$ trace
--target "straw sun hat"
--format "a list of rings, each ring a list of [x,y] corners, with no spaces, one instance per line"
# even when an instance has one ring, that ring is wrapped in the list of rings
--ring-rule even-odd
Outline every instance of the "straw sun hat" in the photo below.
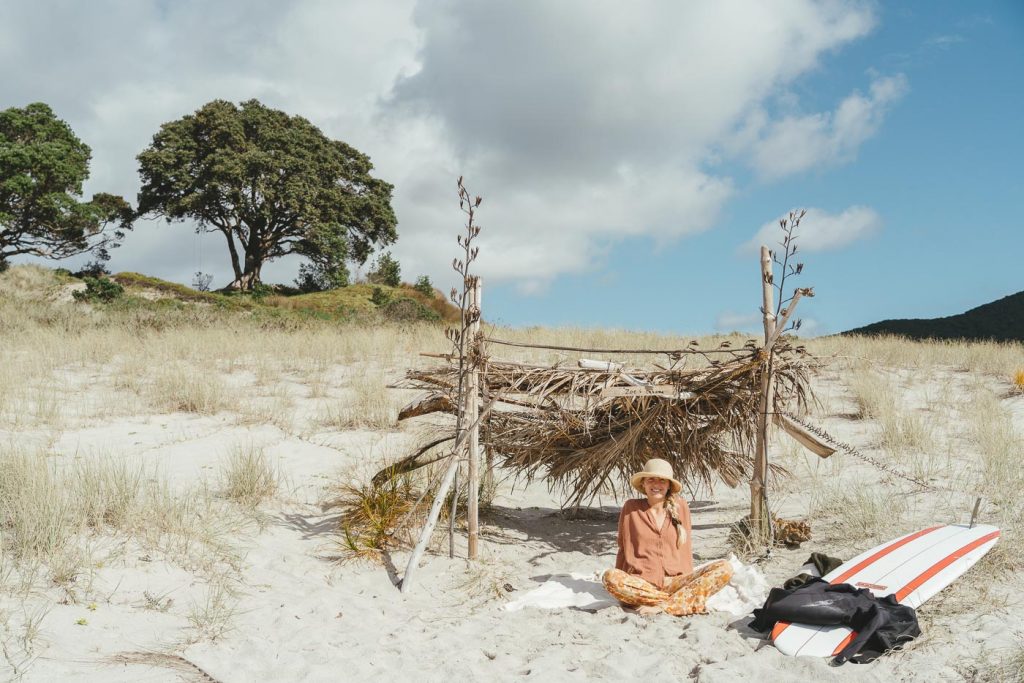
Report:
[[[663,459],[654,458],[648,460],[645,464],[643,470],[632,475],[630,479],[630,483],[632,487],[642,493],[646,493],[643,487],[643,480],[647,477],[652,477],[670,480],[670,489],[672,493],[679,493],[682,487],[680,482],[674,478],[672,467],[670,463]]]

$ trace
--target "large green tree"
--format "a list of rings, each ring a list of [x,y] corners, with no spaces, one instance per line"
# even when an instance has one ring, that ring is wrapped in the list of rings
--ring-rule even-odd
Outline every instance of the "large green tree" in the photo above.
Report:
[[[221,232],[226,239],[234,273],[233,288],[250,289],[260,281],[260,269],[268,261],[294,252],[307,258],[324,279],[342,282],[346,258],[362,264],[375,247],[396,241],[396,219],[390,204],[392,185],[371,176],[372,164],[367,156],[343,142],[330,139],[306,119],[266,107],[254,99],[239,105],[216,99],[190,115],[162,125],[150,145],[138,157],[143,185],[138,197],[140,215],[161,215],[168,221],[190,219],[197,221],[197,231]]]
[[[0,268],[10,257],[23,254],[58,259],[92,251],[103,261],[109,258],[108,250],[117,246],[132,223],[133,215],[131,208],[123,198],[106,193],[94,194],[91,201],[81,201],[82,187],[89,174],[90,148],[77,137],[67,123],[57,118],[49,106],[43,103],[34,103],[22,108],[10,108],[0,112]]]

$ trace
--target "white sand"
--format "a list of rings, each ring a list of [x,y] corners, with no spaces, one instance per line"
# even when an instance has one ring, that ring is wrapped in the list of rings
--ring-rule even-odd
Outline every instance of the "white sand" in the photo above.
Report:
[[[385,433],[362,431],[288,434],[273,426],[239,424],[234,415],[140,414],[75,421],[52,443],[52,452],[65,461],[108,455],[146,462],[183,489],[212,478],[235,443],[261,444],[287,480],[279,496],[261,507],[262,527],[255,522],[233,536],[240,555],[237,570],[229,571],[235,614],[226,633],[194,642],[188,618],[192,605],[205,602],[209,589],[199,572],[147,554],[124,539],[96,539],[93,558],[106,558],[71,590],[40,586],[26,599],[4,593],[0,599],[11,643],[27,616],[45,611],[31,656],[19,661],[25,681],[152,681],[203,680],[185,671],[158,665],[112,663],[118,652],[153,652],[178,654],[220,681],[323,681],[392,680],[402,674],[418,681],[573,681],[668,680],[737,681],[959,680],[985,660],[1019,644],[1024,618],[1018,597],[1024,578],[1005,575],[987,592],[987,576],[967,576],[920,610],[925,635],[905,651],[866,665],[831,668],[825,660],[785,657],[745,626],[749,619],[718,612],[690,618],[645,618],[618,608],[505,611],[503,605],[558,574],[594,575],[614,562],[617,501],[595,500],[593,513],[570,520],[558,512],[558,499],[541,484],[513,489],[507,481],[484,520],[480,563],[429,553],[408,596],[395,588],[408,556],[397,552],[385,566],[335,565],[327,559],[336,526],[319,509],[325,486],[347,467],[368,459],[367,473],[384,452],[398,453],[414,444],[414,429]],[[886,490],[894,501],[912,488],[842,454],[824,462],[781,441],[772,450],[795,474],[772,498],[784,516],[805,517],[814,491],[841,474],[872,490]],[[692,500],[696,560],[703,561],[728,556],[727,528],[748,510],[747,490],[719,487]],[[878,541],[850,541],[830,522],[814,523],[814,539],[799,550],[777,549],[762,569],[774,586],[795,573],[812,549],[848,557]],[[877,424],[840,417],[852,408],[843,386],[827,376],[816,384],[829,410],[816,422],[876,457]],[[917,494],[904,519],[892,520],[896,530],[967,519],[971,500],[936,494]],[[937,481],[955,483],[956,463],[972,458],[961,424],[940,429],[937,449],[953,464],[939,472]],[[928,401],[964,377],[952,374],[901,390],[901,405],[929,411]],[[26,444],[43,438],[36,432],[15,429],[2,436]],[[315,399],[295,398],[297,416],[316,414]],[[1024,398],[1005,399],[1019,426],[1024,418]],[[466,539],[460,533],[457,548],[464,556]]]

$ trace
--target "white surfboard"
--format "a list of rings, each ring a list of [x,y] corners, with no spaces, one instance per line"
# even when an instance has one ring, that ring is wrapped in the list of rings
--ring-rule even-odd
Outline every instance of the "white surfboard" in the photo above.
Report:
[[[916,608],[964,573],[995,545],[1000,535],[1000,529],[989,525],[946,525],[930,527],[883,544],[856,556],[822,578],[834,584],[845,583],[871,590],[877,597],[895,594],[898,602]],[[771,637],[776,647],[786,655],[827,657],[838,654],[857,634],[846,626],[818,626],[778,622],[773,629]]]

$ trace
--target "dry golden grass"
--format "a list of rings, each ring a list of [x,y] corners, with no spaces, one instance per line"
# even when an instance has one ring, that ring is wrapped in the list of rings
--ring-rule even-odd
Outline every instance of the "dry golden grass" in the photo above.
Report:
[[[296,408],[294,399],[285,393],[274,392],[270,397],[261,396],[253,397],[240,402],[232,402],[231,407],[237,413],[240,424],[270,424],[275,426],[285,433],[292,433],[295,427],[295,418]]]
[[[90,539],[110,536],[130,537],[152,551],[162,553],[170,562],[202,571],[218,566],[238,564],[238,557],[231,540],[248,525],[247,520],[218,504],[205,490],[172,491],[160,476],[112,457],[85,459],[65,467],[44,453],[0,447],[0,558],[19,574],[21,587],[28,590],[40,575],[69,588],[95,564]]]
[[[46,459],[45,454],[3,449],[0,453],[0,517],[3,521],[3,551],[17,561],[53,557],[63,550],[70,538],[86,525],[85,516],[79,516],[72,490],[65,487],[62,479]]]
[[[140,499],[143,494],[144,473],[142,466],[132,466],[126,460],[107,457],[89,462],[81,461],[74,466],[72,476],[77,483],[78,513],[83,516],[86,526],[96,530],[105,527],[122,530],[139,521],[135,517],[138,511]]]
[[[927,369],[943,368],[961,372],[977,372],[994,376],[1005,377],[1006,369],[1024,366],[1024,345],[1011,343],[947,341],[931,341],[919,342],[897,337],[837,336],[807,340],[809,351],[822,358],[834,358],[845,363],[865,362],[873,366]]]
[[[223,382],[217,374],[208,370],[173,365],[160,368],[146,391],[148,399],[156,412],[189,412],[205,414],[213,414],[226,409],[229,405],[228,398]]]
[[[1008,655],[1000,668],[1000,675],[1005,677],[1004,680],[1009,681],[1020,681],[1024,680],[1024,644],[1021,644],[1019,647]]]
[[[913,500],[906,496],[898,495],[865,482],[859,485],[845,481],[823,484],[812,489],[808,513],[809,519],[829,519],[834,526],[832,536],[851,544],[861,541],[865,543],[880,542],[911,530],[906,526],[915,524],[909,519]]]
[[[14,298],[32,300],[44,300],[53,295],[60,286],[60,281],[53,270],[34,264],[27,264],[10,268],[0,279],[0,296]]]
[[[23,605],[18,611],[0,609],[0,653],[9,670],[12,681],[19,680],[28,671],[36,656],[37,647],[42,631],[42,623],[51,608],[47,605],[30,608]],[[0,665],[0,672],[4,667]]]
[[[321,426],[341,430],[361,428],[375,430],[385,430],[394,428],[398,412],[397,399],[392,390],[388,389],[382,372],[378,368],[361,369],[352,380],[346,398],[329,400],[322,408],[319,420]]]
[[[205,640],[216,641],[230,632],[238,612],[239,595],[235,589],[231,578],[223,575],[216,575],[209,583],[203,600],[191,603],[187,618],[192,631],[187,641],[193,643]]]
[[[878,419],[883,416],[893,414],[896,409],[896,398],[892,384],[890,380],[876,372],[868,370],[855,373],[847,379],[847,384],[852,392],[857,408],[856,417],[860,419]]]
[[[262,448],[250,444],[236,446],[223,463],[221,471],[221,492],[224,497],[250,509],[254,509],[261,503],[275,495],[279,487],[279,475],[277,469],[271,465]]]
[[[907,413],[895,409],[890,413],[882,413],[880,420],[880,436],[883,449],[895,456],[900,456],[912,452],[919,454],[928,454],[935,445],[934,427],[926,416],[915,413]]]

